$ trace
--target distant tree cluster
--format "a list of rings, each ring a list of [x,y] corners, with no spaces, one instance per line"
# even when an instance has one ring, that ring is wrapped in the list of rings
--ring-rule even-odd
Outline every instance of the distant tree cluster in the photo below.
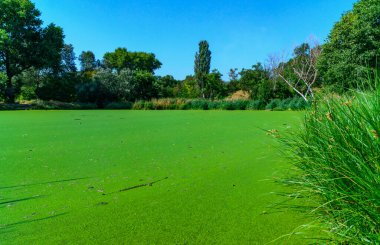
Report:
[[[63,29],[51,23],[44,28],[39,12],[29,0],[1,0],[0,5],[1,12],[0,19],[0,100],[11,104],[17,100],[54,100],[66,102],[86,102],[97,103],[99,107],[111,102],[150,100],[154,98],[199,98],[213,100],[232,97],[236,94],[248,95],[250,99],[266,102],[277,99],[286,99],[298,96],[308,101],[313,99],[316,88],[330,87],[341,93],[358,85],[378,68],[378,58],[380,54],[380,5],[377,0],[362,0],[355,4],[353,10],[344,14],[340,22],[335,25],[326,43],[321,45],[312,40],[295,47],[291,57],[272,54],[265,63],[258,63],[247,69],[231,69],[228,81],[223,80],[222,75],[217,69],[211,70],[212,55],[208,41],[201,41],[195,56],[193,73],[180,82],[171,76],[157,76],[154,72],[163,65],[153,53],[133,52],[123,48],[118,48],[111,52],[106,52],[101,59],[97,59],[92,51],[83,51],[77,58],[73,45],[64,43]],[[80,68],[75,65],[78,59]]]

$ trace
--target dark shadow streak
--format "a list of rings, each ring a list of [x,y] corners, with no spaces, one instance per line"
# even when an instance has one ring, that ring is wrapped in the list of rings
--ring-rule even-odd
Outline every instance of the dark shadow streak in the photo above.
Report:
[[[20,202],[25,201],[36,199],[42,198],[47,196],[43,196],[39,195],[38,196],[34,196],[25,198],[15,199],[2,202],[0,202],[0,205],[4,205],[7,204]]]
[[[65,182],[69,182],[79,180],[89,179],[92,177],[84,177],[82,178],[76,178],[61,180],[45,182],[29,184],[22,185],[8,186],[0,187],[0,189],[7,189],[18,188],[31,186],[47,184],[61,183]]]
[[[37,219],[30,220],[26,220],[13,223],[4,225],[2,228],[0,225],[0,232],[1,230],[2,229],[6,229],[20,225],[25,224],[41,221],[47,220],[59,217],[68,214],[67,212],[63,213],[62,213],[46,217]]]
[[[155,181],[151,182],[138,185],[134,186],[119,190],[120,191],[112,192],[105,195],[115,194],[113,193],[115,193],[127,191],[138,188],[148,186],[152,186],[154,184],[167,179],[170,177],[165,177],[165,178]]]

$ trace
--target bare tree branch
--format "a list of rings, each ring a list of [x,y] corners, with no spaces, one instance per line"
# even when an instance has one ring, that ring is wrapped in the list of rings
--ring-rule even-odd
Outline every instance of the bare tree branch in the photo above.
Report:
[[[283,81],[294,91],[302,97],[305,101],[309,101],[310,97],[314,98],[313,86],[316,82],[318,78],[318,71],[316,65],[318,58],[321,53],[321,47],[318,43],[315,38],[311,37],[308,42],[296,48],[294,53],[293,58],[288,61],[285,59],[284,55],[270,55],[268,58],[268,66],[271,71],[271,75],[274,77],[279,77]],[[289,71],[293,72],[295,76],[290,76]]]

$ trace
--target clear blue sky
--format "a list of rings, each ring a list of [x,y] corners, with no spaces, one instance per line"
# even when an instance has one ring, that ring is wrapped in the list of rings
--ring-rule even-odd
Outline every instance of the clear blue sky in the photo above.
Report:
[[[311,34],[317,37],[321,42],[325,40],[334,23],[339,20],[341,15],[352,8],[354,0],[198,0],[48,0],[33,0],[42,14],[42,18],[46,24],[52,22],[64,28],[67,43],[73,43],[77,55],[86,50],[92,50],[100,60],[106,51],[112,51],[118,47],[125,47],[131,51],[140,51],[153,52],[163,64],[162,68],[156,72],[160,75],[172,74],[176,79],[182,79],[187,75],[193,73],[194,56],[200,40],[207,40],[213,53],[212,62],[212,68],[217,68],[224,74],[228,74],[229,68],[248,68],[257,62],[264,62],[269,54],[284,51],[290,51],[296,45],[306,40]],[[225,75],[224,80],[229,78]]]

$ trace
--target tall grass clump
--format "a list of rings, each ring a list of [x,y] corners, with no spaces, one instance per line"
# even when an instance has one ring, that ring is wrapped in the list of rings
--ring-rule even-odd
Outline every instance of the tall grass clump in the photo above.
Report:
[[[287,137],[284,141],[286,148],[289,152],[295,170],[290,178],[283,181],[286,185],[290,185],[294,191],[288,195],[293,198],[303,198],[304,205],[296,207],[310,214],[315,218],[315,225],[327,234],[328,238],[339,244],[380,244],[380,108],[380,90],[378,89],[373,92],[356,92],[350,96],[323,98],[319,99],[307,113],[304,123],[304,129]]]
[[[266,105],[265,101],[261,100],[253,100],[255,101],[250,101],[248,104],[246,109],[249,110],[264,110],[266,106]]]
[[[281,100],[279,99],[273,99],[275,100],[271,100],[266,106],[265,109],[268,110],[274,110],[279,108],[281,104]]]
[[[129,102],[113,102],[106,104],[104,108],[106,109],[113,110],[128,110],[132,109],[133,105],[133,103]]]

